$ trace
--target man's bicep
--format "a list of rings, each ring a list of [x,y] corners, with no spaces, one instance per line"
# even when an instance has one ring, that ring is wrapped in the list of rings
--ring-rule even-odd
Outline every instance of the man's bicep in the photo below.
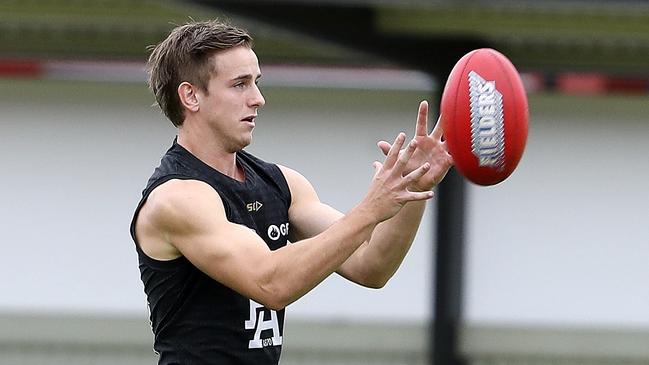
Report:
[[[295,207],[293,215],[289,214],[289,218],[291,222],[291,236],[292,241],[297,241],[313,237],[323,232],[344,215],[342,213],[327,205],[318,201],[319,202],[307,203]]]
[[[326,204],[321,202],[315,190],[309,181],[303,176],[297,172],[284,166],[280,166],[289,186],[292,198],[289,210],[289,218],[291,229],[290,240],[293,242],[305,239],[310,238],[322,232],[343,216],[343,214],[337,210]]]
[[[168,187],[157,221],[160,230],[164,231],[170,243],[195,266],[212,278],[241,293],[254,299],[257,295],[255,277],[270,251],[262,239],[252,230],[242,225],[231,223],[227,219],[222,201],[216,192],[207,184],[197,181],[178,181]]]

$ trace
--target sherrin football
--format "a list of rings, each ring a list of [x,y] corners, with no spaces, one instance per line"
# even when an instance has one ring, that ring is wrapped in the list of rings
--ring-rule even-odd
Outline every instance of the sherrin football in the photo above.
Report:
[[[444,128],[444,139],[458,171],[471,182],[480,185],[494,185],[506,179],[514,171],[524,153],[528,132],[528,108],[527,97],[519,74],[512,63],[502,54],[492,49],[484,48],[471,51],[458,61],[449,75],[442,96],[440,108],[441,122]]]

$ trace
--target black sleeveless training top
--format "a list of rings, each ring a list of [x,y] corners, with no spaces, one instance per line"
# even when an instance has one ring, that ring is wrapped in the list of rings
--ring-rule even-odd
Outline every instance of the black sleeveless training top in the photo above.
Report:
[[[237,152],[236,162],[245,172],[245,181],[241,182],[227,176],[210,167],[174,141],[149,180],[135,212],[131,226],[131,234],[135,242],[139,260],[139,267],[149,307],[151,324],[154,335],[154,350],[159,356],[159,364],[200,365],[204,364],[235,365],[278,365],[281,350],[285,310],[275,311],[268,309],[214,280],[195,267],[184,256],[168,261],[160,261],[147,256],[140,248],[135,235],[135,221],[142,206],[151,192],[158,186],[171,179],[192,179],[202,181],[212,186],[221,197],[228,221],[244,225],[253,230],[274,250],[286,245],[289,230],[288,213],[291,197],[288,185],[283,174],[277,166],[263,161],[243,151]]]

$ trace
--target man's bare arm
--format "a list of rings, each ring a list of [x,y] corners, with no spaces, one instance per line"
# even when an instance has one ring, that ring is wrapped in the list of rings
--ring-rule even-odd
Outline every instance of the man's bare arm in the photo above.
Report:
[[[429,192],[412,192],[406,188],[426,173],[429,167],[428,163],[404,176],[403,171],[411,155],[398,153],[406,137],[400,134],[382,166],[377,162],[377,172],[364,199],[347,214],[321,233],[311,238],[300,241],[271,252],[261,238],[248,228],[228,221],[220,197],[208,184],[193,180],[171,180],[155,189],[143,207],[136,223],[136,233],[140,244],[147,253],[159,247],[174,249],[211,277],[244,295],[272,309],[280,309],[302,296],[334,271],[364,242],[368,239],[376,224],[393,216],[408,202],[428,199],[433,195]]]
[[[412,244],[425,209],[425,201],[409,202],[393,217],[377,225],[371,235],[371,239],[361,245],[353,255],[341,265],[337,272],[346,278],[364,286],[376,288],[383,287],[398,269]],[[427,173],[411,185],[411,190],[431,190],[443,179],[452,164],[452,160],[446,149],[445,143],[441,140],[443,131],[439,121],[429,135],[427,131],[428,105],[425,101],[420,103],[415,131],[414,143],[399,153],[411,155],[406,171],[412,171],[418,164],[429,163],[431,167]],[[310,183],[302,176],[287,168],[283,168],[294,197],[294,204],[301,206],[294,210],[301,213],[290,215],[294,221],[292,225],[298,237],[309,237],[319,233],[341,217],[341,213],[321,202]],[[386,142],[380,142],[379,146],[386,154],[394,146]]]

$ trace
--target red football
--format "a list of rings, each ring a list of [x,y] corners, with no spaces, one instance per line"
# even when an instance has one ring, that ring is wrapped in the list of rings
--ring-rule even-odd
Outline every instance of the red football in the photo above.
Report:
[[[450,73],[442,95],[440,109],[444,132],[444,137],[449,151],[459,172],[469,180],[480,185],[494,185],[504,180],[514,171],[522,156],[526,143],[528,131],[528,108],[527,97],[520,76],[511,62],[502,54],[492,49],[484,48],[469,52],[458,61]]]

